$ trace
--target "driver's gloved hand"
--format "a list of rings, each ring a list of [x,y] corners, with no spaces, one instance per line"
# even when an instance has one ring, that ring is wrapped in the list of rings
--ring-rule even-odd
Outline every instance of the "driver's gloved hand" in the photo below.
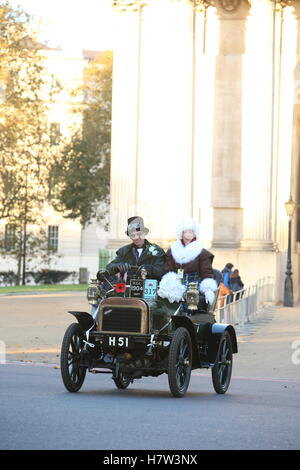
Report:
[[[130,264],[125,262],[121,262],[123,263],[118,263],[116,267],[116,271],[120,273],[122,275],[130,269]]]
[[[206,303],[210,303],[208,304],[212,305],[215,299],[215,295],[213,291],[211,290],[206,290],[205,293],[205,297]]]
[[[107,281],[107,278],[108,280],[110,274],[108,270],[104,269],[98,271],[96,276],[98,281],[103,282]]]
[[[146,271],[147,275],[149,275],[153,274],[153,267],[152,265],[144,264],[139,267],[138,272],[139,274],[142,270]]]

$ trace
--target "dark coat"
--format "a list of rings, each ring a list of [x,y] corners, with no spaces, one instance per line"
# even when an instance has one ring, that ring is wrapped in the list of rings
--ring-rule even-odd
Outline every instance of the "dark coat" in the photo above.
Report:
[[[137,262],[136,257],[136,251],[135,247],[133,243],[124,246],[119,249],[116,253],[117,255],[115,259],[108,264],[106,268],[110,273],[114,273],[118,263],[125,262],[130,264],[134,266],[151,265],[153,268],[153,274],[146,276],[155,279],[160,280],[160,279],[164,273],[165,253],[163,249],[156,244],[152,243],[145,239],[145,242],[143,247],[143,251]],[[152,253],[151,250],[153,246]]]
[[[235,292],[240,290],[243,289],[244,285],[244,283],[242,281],[240,276],[236,276],[238,277],[231,277],[230,282],[230,286],[231,290]]]
[[[195,273],[195,272],[199,274],[200,279],[210,278],[214,278],[212,266],[213,258],[214,260],[214,255],[207,250],[203,248],[198,256],[191,261],[185,264],[180,264],[175,261],[172,255],[171,249],[168,249],[166,256],[165,272],[168,272],[172,271],[177,272],[179,268],[184,269],[184,273]]]

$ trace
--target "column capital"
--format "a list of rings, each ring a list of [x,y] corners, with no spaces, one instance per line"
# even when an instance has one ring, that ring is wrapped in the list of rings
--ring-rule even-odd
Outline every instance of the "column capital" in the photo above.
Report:
[[[120,11],[136,11],[143,7],[147,5],[152,1],[150,0],[113,0],[112,2],[112,6],[115,10]]]
[[[227,13],[232,13],[236,12],[239,7],[241,3],[241,0],[219,0],[219,2],[218,3],[222,10],[223,10]],[[212,3],[211,1],[210,3]],[[216,3],[215,1],[214,3]]]
[[[225,12],[228,13],[235,13],[241,5],[241,4],[243,0],[195,0],[196,7],[197,6],[203,6],[207,8],[207,7],[212,6],[219,8]],[[251,0],[245,0],[250,4],[251,4]]]
[[[281,7],[282,9],[288,6],[291,6],[293,0],[275,0],[276,8],[277,9]],[[269,3],[274,5],[274,0],[269,0]],[[253,0],[248,0],[249,4],[251,5],[253,2]]]
[[[202,11],[207,9],[211,7],[215,8],[219,15],[223,17],[230,18],[230,15],[235,16],[239,15],[240,11],[245,11],[245,7],[247,12],[251,8],[252,0],[194,0],[190,2],[194,5],[196,11]]]
[[[276,3],[280,5],[283,8],[287,6],[291,6],[292,4],[292,0],[276,0]]]

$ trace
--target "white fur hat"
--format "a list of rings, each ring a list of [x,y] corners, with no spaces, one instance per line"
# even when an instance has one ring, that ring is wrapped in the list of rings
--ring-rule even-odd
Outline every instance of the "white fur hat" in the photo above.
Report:
[[[176,235],[178,240],[182,240],[182,232],[185,230],[192,230],[195,234],[196,239],[199,239],[200,235],[200,227],[198,223],[193,219],[189,217],[185,217],[181,219],[176,228]]]

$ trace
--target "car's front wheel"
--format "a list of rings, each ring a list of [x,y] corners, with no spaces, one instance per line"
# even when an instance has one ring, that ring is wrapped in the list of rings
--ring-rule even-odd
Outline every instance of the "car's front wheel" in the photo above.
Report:
[[[85,334],[78,323],[72,323],[67,329],[64,336],[61,349],[61,374],[63,382],[67,390],[71,392],[77,392],[81,387],[84,381],[86,374],[86,368],[80,367],[80,357],[84,344]]]
[[[176,397],[183,397],[187,390],[189,385],[192,367],[192,344],[190,335],[187,329],[183,327],[176,329],[171,342],[169,351],[168,370],[168,380],[171,393]]]

